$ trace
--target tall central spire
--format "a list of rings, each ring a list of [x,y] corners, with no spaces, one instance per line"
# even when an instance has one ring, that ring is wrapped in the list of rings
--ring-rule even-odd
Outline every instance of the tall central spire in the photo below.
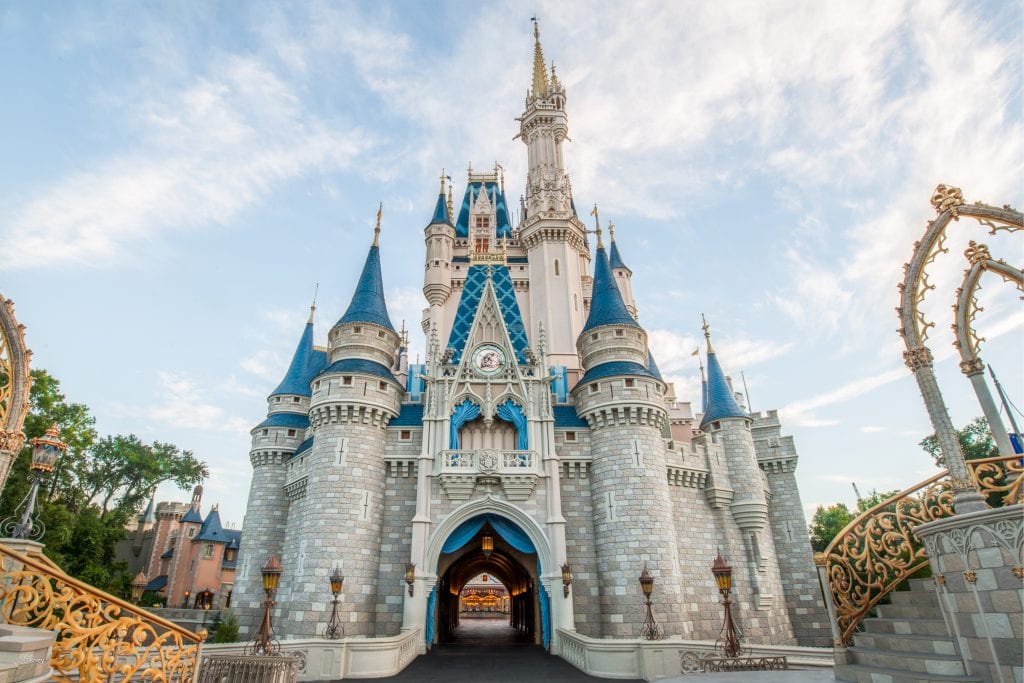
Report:
[[[535,16],[533,19],[534,26],[535,46],[533,64],[533,70],[532,93],[534,97],[539,97],[548,92],[548,78],[541,44],[539,36],[539,26],[538,21]]]

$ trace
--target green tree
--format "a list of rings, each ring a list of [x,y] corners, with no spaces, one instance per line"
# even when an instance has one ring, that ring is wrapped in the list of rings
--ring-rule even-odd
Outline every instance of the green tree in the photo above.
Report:
[[[998,450],[991,433],[987,420],[983,417],[978,417],[957,432],[958,437],[965,459],[970,460],[999,456]],[[932,456],[938,467],[945,467],[941,454],[938,439],[934,433],[921,441],[919,445]]]
[[[820,552],[824,551],[841,530],[852,521],[855,516],[844,503],[837,503],[827,507],[819,505],[813,517],[809,530],[812,547],[815,552]]]
[[[61,391],[59,381],[44,370],[33,370],[29,413],[26,417],[24,430],[29,439],[41,436],[50,425],[57,424],[60,437],[69,447],[50,475],[46,493],[38,500],[37,515],[46,529],[42,539],[46,554],[71,575],[109,592],[127,596],[131,579],[125,564],[114,562],[115,544],[124,538],[126,524],[162,482],[171,481],[186,489],[208,475],[207,467],[190,452],[169,444],[144,444],[135,435],[107,437],[98,440],[93,418],[84,404],[69,402]],[[14,461],[7,484],[0,497],[0,520],[12,517],[27,494],[30,484],[31,447],[26,447]]]
[[[217,624],[209,640],[212,643],[232,643],[238,641],[239,626],[235,617],[231,612],[224,621]],[[217,618],[219,619],[219,613]]]

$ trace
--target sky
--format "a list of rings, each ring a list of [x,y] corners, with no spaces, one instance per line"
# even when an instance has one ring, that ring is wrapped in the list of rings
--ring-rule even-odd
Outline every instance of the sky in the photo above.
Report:
[[[797,475],[808,516],[819,503],[854,502],[853,481],[863,492],[908,487],[936,471],[917,443],[932,431],[896,331],[897,282],[934,211],[928,201],[938,182],[961,187],[967,201],[1021,207],[1024,193],[1022,103],[1022,8],[1018,2],[881,1],[727,2],[352,2],[0,3],[0,149],[0,293],[13,300],[36,366],[57,376],[68,399],[89,405],[101,434],[128,433],[190,449],[211,467],[203,503],[219,503],[222,519],[240,527],[250,478],[249,431],[265,417],[267,395],[281,380],[319,283],[315,334],[319,344],[347,305],[370,241],[378,202],[384,203],[381,257],[391,319],[413,328],[412,354],[422,353],[422,230],[431,217],[442,167],[463,187],[468,163],[481,170],[501,162],[513,205],[525,178],[526,147],[514,137],[530,78],[533,16],[539,16],[544,51],[567,91],[570,141],[564,152],[577,206],[599,205],[633,274],[634,295],[658,364],[683,401],[699,402],[699,370],[691,353],[701,339],[700,314],[707,315],[724,370],[746,381],[753,410],[778,409],[801,454]],[[962,254],[968,238],[988,243],[994,256],[1019,265],[1024,258],[1020,236],[993,235],[965,218],[950,231],[949,250],[932,267],[936,288],[925,301],[939,381],[956,425],[982,414],[951,345],[952,302],[966,263]],[[1024,310],[1012,286],[985,280],[976,328],[986,340],[980,356],[995,368],[1012,400],[1024,408]],[[188,494],[165,485],[158,498],[188,500]]]

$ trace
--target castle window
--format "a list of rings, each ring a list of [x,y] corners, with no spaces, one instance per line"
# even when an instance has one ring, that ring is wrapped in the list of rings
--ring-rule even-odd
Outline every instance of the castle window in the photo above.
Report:
[[[352,377],[350,376],[343,376],[342,380],[342,384],[346,386],[348,386],[352,385]]]
[[[276,396],[274,399],[275,403],[279,403],[281,399],[281,397],[280,396]]]
[[[558,259],[554,259],[554,273],[556,277],[560,275],[560,268]]]
[[[319,391],[320,387],[320,381],[318,381],[314,383],[314,389],[315,391]]]
[[[439,260],[435,260],[434,262],[434,266],[436,267],[440,265],[440,261]]]
[[[624,330],[620,329],[616,329],[615,332],[615,336],[619,337],[623,337],[624,335]]]
[[[628,389],[635,386],[635,380],[631,378],[627,378],[626,380],[625,378],[625,385]]]
[[[299,403],[301,399],[297,396],[294,396],[293,399],[293,403]]]
[[[194,536],[195,530],[194,528],[189,528],[187,532],[187,536],[190,538]]]
[[[237,550],[229,548],[225,550],[225,555],[224,560],[227,562],[235,562],[237,554]]]
[[[296,430],[294,429],[288,429],[287,432],[287,436],[292,437],[296,436]]]
[[[209,559],[213,557],[214,548],[213,544],[205,544],[203,550],[203,559]]]
[[[353,333],[358,334],[362,332],[362,330],[361,326],[355,326],[353,329]]]
[[[719,421],[714,421],[712,424],[713,428],[716,429],[716,430],[721,428],[721,425]]]
[[[380,382],[379,383],[379,390],[382,391],[386,392],[388,390],[388,386],[386,382],[382,381]]]
[[[575,431],[567,431],[565,435],[565,440],[573,442],[577,441],[577,435]]]
[[[409,430],[402,430],[400,433],[400,440],[406,441],[411,440],[411,431]]]
[[[489,228],[490,226],[489,221],[489,217],[477,216],[476,219],[476,228]]]
[[[475,249],[476,253],[485,253],[489,251],[489,239],[485,238],[475,238]]]
[[[269,430],[267,429],[263,429],[261,433],[262,436],[268,436],[269,432]]]
[[[599,387],[598,383],[592,383],[589,385],[589,389],[590,393],[597,393],[599,389]]]
[[[592,339],[592,341],[594,341],[598,340],[599,335],[597,334],[599,333],[593,333],[591,337]]]

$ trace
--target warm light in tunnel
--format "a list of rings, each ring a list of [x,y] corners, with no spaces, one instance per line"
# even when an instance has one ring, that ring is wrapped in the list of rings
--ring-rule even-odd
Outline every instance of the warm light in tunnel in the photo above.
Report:
[[[493,537],[489,534],[482,536],[481,543],[481,548],[485,557],[489,559],[493,551],[494,546],[493,543]]]

